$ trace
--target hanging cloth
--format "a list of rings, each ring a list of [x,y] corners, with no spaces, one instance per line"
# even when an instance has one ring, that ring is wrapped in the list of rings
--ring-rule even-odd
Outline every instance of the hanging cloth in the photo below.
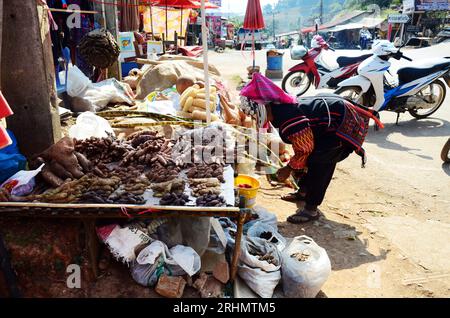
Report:
[[[123,4],[120,9],[121,27],[120,31],[124,32],[129,31],[139,31],[140,18],[139,17],[139,0],[123,0],[122,3]]]

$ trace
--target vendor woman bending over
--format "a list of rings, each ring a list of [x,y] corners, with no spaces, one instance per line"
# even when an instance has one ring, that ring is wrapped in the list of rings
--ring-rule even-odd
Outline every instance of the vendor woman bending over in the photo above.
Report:
[[[320,215],[318,207],[322,202],[334,172],[337,163],[345,159],[354,151],[362,157],[363,165],[365,161],[365,153],[362,147],[368,128],[369,118],[374,119],[378,125],[382,127],[374,112],[354,104],[336,95],[327,95],[302,98],[296,101],[293,97],[286,94],[269,80],[257,72],[251,81],[241,92],[242,109],[255,117],[258,128],[264,127],[270,122],[277,128],[283,142],[293,145],[294,155],[286,166],[278,170],[277,175],[280,182],[286,181],[292,173],[298,179],[299,191],[282,199],[293,201],[305,201],[305,207],[289,217],[288,221],[292,223],[301,223],[318,219]]]

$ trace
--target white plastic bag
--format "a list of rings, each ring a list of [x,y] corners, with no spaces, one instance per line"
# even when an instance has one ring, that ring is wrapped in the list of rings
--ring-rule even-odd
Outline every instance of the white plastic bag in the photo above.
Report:
[[[264,298],[271,298],[275,289],[281,278],[281,274],[280,270],[281,266],[281,259],[277,248],[272,244],[263,239],[257,238],[251,238],[247,237],[245,241],[243,241],[240,258],[240,263],[238,269],[238,274],[255,293]],[[265,255],[269,254],[273,256],[275,264],[259,259],[257,255],[252,255],[255,251],[259,255]]]
[[[18,172],[4,182],[0,187],[5,189],[10,192],[11,195],[16,196],[25,196],[29,194],[33,191],[35,184],[35,177],[40,173],[43,168],[45,164],[42,164],[38,169],[34,170],[26,171],[27,170],[22,170]]]
[[[76,66],[70,64],[68,69],[67,80],[67,92],[69,96],[73,97],[80,96],[90,87],[92,87],[92,83],[88,77]],[[60,78],[63,77],[63,81],[65,81],[65,70],[60,73]]]
[[[76,139],[81,140],[86,139],[92,137],[97,137],[99,138],[108,137],[108,133],[109,134],[115,135],[108,121],[102,117],[98,116],[91,112],[84,112],[76,119],[76,124],[69,128],[69,136]]]
[[[286,239],[274,228],[266,223],[260,222],[262,221],[257,221],[248,229],[247,234],[248,237],[253,237],[262,238],[275,245],[280,252],[286,247]]]
[[[173,277],[177,274],[182,275],[186,273],[190,276],[192,276],[200,270],[201,266],[201,262],[200,257],[191,247],[179,245],[173,247],[169,250],[166,244],[160,241],[155,241],[140,252],[137,258],[137,263],[143,265],[148,264],[153,265],[160,256],[164,258],[164,263],[168,265],[171,270],[177,273],[172,273]],[[176,267],[176,266],[179,266],[184,272],[176,271]]]
[[[67,78],[67,94],[73,98],[72,103],[72,111],[76,112],[93,111],[99,111],[106,107],[110,103],[126,103],[130,105],[134,105],[134,94],[128,84],[122,83],[114,79],[109,79],[96,83],[92,83],[88,77],[76,66],[69,65],[69,68]],[[60,78],[64,76],[64,72],[60,72]]]
[[[226,248],[228,239],[218,219],[214,218],[211,218],[211,224],[210,237],[209,244],[207,250],[212,253],[221,254],[225,253]]]
[[[98,234],[102,240],[108,247],[110,251],[116,259],[121,260],[125,263],[130,263],[136,259],[135,250],[137,247],[148,244],[151,240],[151,238],[141,231],[137,229],[132,229],[128,227],[121,228],[119,225],[109,225],[97,229]]]
[[[319,292],[331,273],[331,266],[329,258],[325,250],[319,246],[310,238],[306,236],[300,236],[294,238],[290,245],[282,252],[282,280],[284,295],[291,298],[315,298]]]
[[[277,222],[278,224],[276,215],[270,212],[266,209],[260,206],[256,206],[252,208],[253,212],[254,213],[258,215],[258,219],[247,222],[244,226],[244,233],[246,233],[250,227],[254,225],[257,222],[265,223],[266,224],[273,227],[276,231],[277,229],[278,231]]]
[[[155,286],[158,280],[158,271],[159,266],[162,266],[163,260],[161,256],[152,264],[145,264],[143,265],[136,262],[133,262],[130,268],[130,271],[133,279],[139,284],[143,286],[150,287]]]

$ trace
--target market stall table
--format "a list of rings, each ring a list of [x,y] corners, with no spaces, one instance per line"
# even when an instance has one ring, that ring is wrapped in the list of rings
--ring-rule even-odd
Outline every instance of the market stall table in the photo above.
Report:
[[[237,266],[239,255],[244,222],[251,213],[249,209],[234,207],[204,207],[137,205],[97,204],[64,204],[9,202],[2,202],[0,205],[0,217],[16,217],[80,219],[85,227],[86,245],[88,249],[92,272],[96,279],[99,271],[98,266],[99,255],[98,250],[99,244],[96,232],[95,222],[99,219],[140,219],[164,217],[237,217],[237,230],[234,249],[231,266],[231,282],[235,279],[237,271]]]

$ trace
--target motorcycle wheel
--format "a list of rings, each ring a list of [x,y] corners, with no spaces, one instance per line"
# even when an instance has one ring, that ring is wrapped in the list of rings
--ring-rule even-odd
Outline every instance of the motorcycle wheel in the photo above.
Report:
[[[356,86],[350,86],[348,87],[341,87],[337,89],[334,93],[340,96],[353,101],[359,104],[361,104],[367,106],[365,103],[365,98],[364,94],[361,94],[361,88]]]
[[[282,89],[287,93],[298,97],[304,94],[309,88],[311,84],[311,81],[308,75],[303,71],[294,71],[289,73],[283,78],[282,85]]]
[[[448,139],[441,152],[441,159],[446,163],[450,163],[450,139]]]
[[[431,115],[437,111],[443,103],[445,99],[446,95],[446,88],[443,82],[439,80],[436,80],[425,87],[419,92],[416,94],[423,94],[424,91],[429,88],[430,90],[435,85],[434,89],[437,89],[436,88],[440,90],[440,94],[438,96],[438,100],[436,104],[431,108],[427,109],[424,113],[420,113],[421,109],[409,109],[408,112],[414,117],[418,119],[422,119],[427,117]]]

